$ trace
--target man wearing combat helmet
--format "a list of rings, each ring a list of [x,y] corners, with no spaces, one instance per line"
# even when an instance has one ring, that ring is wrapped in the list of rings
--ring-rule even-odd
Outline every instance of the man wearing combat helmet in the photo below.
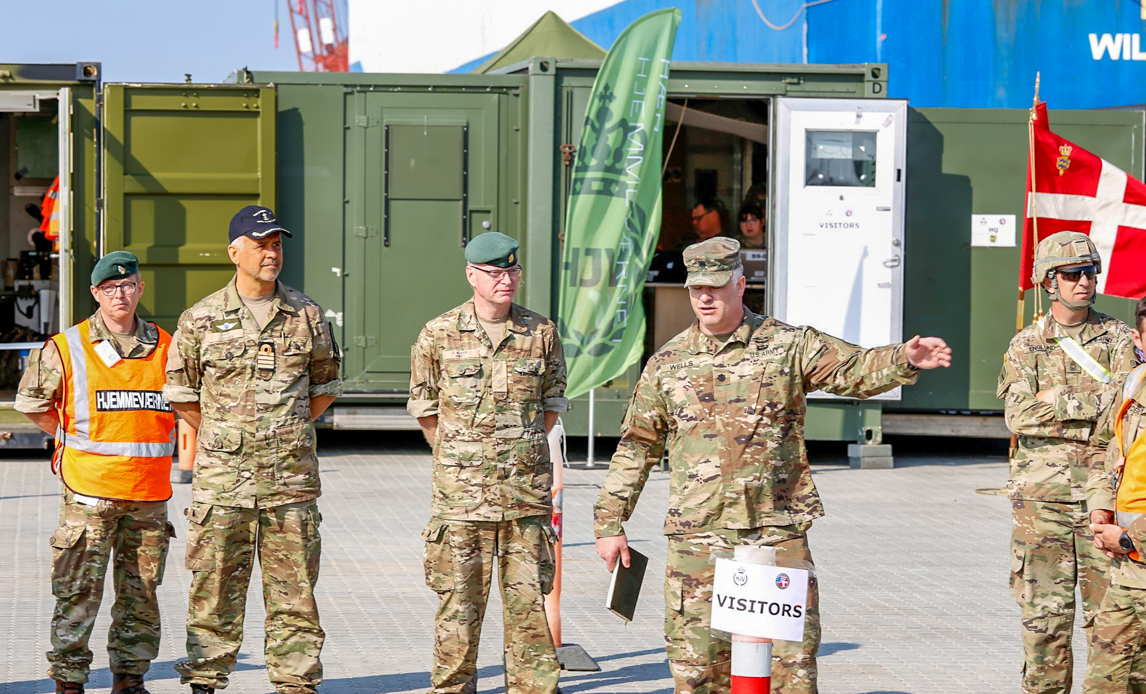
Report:
[[[1010,341],[996,394],[1005,401],[1006,426],[1017,436],[1017,450],[1011,463],[1008,493],[1012,505],[1011,592],[1021,609],[1024,653],[1023,694],[1066,694],[1071,691],[1072,663],[1071,635],[1075,618],[1075,585],[1081,593],[1085,622],[1088,626],[1106,590],[1109,561],[1094,545],[1084,502],[1089,467],[1103,464],[1103,450],[1089,443],[1101,414],[1116,393],[1116,385],[1134,365],[1135,357],[1131,331],[1123,322],[1094,310],[1096,275],[1102,271],[1102,261],[1090,237],[1078,232],[1058,232],[1040,241],[1035,251],[1032,282],[1046,291],[1051,301],[1050,312],[1023,329]]]

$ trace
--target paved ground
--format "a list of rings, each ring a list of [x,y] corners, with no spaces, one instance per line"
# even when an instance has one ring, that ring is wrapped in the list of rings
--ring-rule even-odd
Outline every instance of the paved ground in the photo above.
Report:
[[[897,470],[852,471],[826,451],[813,471],[829,513],[810,533],[822,585],[824,645],[821,651],[821,690],[827,694],[924,694],[1017,691],[1019,667],[1018,613],[1007,592],[1008,508],[1003,497],[976,492],[1004,486],[1007,466],[995,449],[984,455],[966,447],[955,455],[945,443],[936,442],[925,455],[900,456]],[[381,447],[368,439],[325,436],[322,448],[324,554],[319,595],[326,635],[324,692],[376,694],[427,690],[435,596],[424,586],[419,533],[428,516],[429,455],[415,439],[404,436]],[[592,546],[590,510],[604,471],[567,470],[564,606],[564,641],[582,644],[601,663],[601,673],[568,673],[561,686],[566,693],[672,692],[662,646],[664,542],[659,530],[667,504],[667,475],[655,471],[628,530],[631,539],[651,560],[637,619],[627,626],[601,607],[608,577]],[[0,694],[28,694],[52,691],[44,676],[50,609],[48,537],[56,525],[58,484],[40,459],[0,460]],[[148,683],[153,694],[181,692],[172,664],[181,657],[188,574],[182,567],[187,487],[179,487],[169,509],[179,531],[161,594],[166,635]],[[271,692],[263,669],[260,591],[252,589],[246,640],[229,692]],[[493,599],[480,661],[481,693],[502,692],[500,599]],[[109,686],[104,637],[109,619],[104,610],[92,641],[97,663],[88,692],[106,692]]]

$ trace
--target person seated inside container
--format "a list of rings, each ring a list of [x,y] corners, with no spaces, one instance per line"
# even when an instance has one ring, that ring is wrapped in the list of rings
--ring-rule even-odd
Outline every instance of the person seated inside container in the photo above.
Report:
[[[675,246],[675,250],[682,251],[690,245],[722,235],[725,212],[725,208],[722,202],[716,199],[701,199],[693,209],[691,218],[692,230],[679,238]]]
[[[752,201],[742,205],[738,213],[739,232],[735,237],[740,243],[742,249],[749,250],[765,249],[766,245],[764,226],[764,216],[761,207]]]

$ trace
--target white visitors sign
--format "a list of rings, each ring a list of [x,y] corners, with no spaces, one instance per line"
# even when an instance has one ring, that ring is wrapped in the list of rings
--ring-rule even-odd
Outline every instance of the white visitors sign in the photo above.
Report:
[[[711,624],[713,629],[735,634],[791,641],[803,641],[806,614],[808,570],[767,565],[743,563],[728,559],[717,559],[712,603]]]

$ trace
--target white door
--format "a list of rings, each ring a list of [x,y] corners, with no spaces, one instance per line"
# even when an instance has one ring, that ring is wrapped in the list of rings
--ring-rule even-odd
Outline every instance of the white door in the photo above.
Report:
[[[907,102],[898,100],[820,99],[782,98],[777,100],[775,155],[775,196],[773,313],[779,320],[796,325],[808,325],[866,348],[902,341],[904,238],[904,202]],[[898,389],[878,397],[899,400]]]
[[[59,247],[58,258],[59,267],[58,274],[58,324],[55,330],[62,330],[74,324],[72,305],[74,286],[73,184],[73,151],[74,143],[72,122],[73,108],[71,88],[65,87],[60,89],[58,117],[59,123],[59,195],[57,203],[60,211]]]

